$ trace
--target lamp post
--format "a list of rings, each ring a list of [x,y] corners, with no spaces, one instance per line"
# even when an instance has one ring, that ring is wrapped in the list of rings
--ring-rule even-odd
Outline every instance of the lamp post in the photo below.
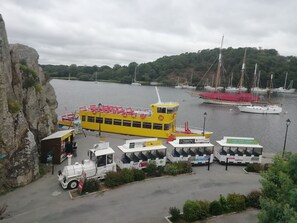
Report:
[[[287,119],[286,122],[286,128],[285,137],[283,149],[282,153],[282,157],[284,157],[285,150],[287,137],[288,128],[291,123],[290,119]]]
[[[205,125],[207,114],[208,113],[204,112],[203,117],[204,117],[203,128],[203,137],[205,134]]]

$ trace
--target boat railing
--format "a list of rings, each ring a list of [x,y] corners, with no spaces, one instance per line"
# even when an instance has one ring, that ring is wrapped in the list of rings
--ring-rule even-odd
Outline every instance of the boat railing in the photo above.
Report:
[[[79,110],[82,111],[90,111],[95,114],[98,113],[118,114],[127,115],[133,116],[133,115],[137,116],[138,115],[143,118],[148,117],[152,115],[152,110],[150,109],[138,108],[126,107],[110,105],[100,105],[92,104],[88,106],[83,106],[79,107]]]

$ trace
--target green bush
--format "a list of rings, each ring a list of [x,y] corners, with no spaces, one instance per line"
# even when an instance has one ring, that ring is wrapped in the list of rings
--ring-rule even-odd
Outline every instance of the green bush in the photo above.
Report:
[[[143,169],[149,178],[150,177],[155,177],[162,176],[164,170],[163,167],[157,167],[155,162],[153,161],[152,163],[151,161],[145,169]]]
[[[16,99],[8,99],[8,109],[11,114],[15,114],[17,113],[21,110],[21,106],[20,105]]]
[[[121,176],[122,180],[122,184],[124,184],[129,183],[134,181],[134,174],[132,169],[129,169],[125,168],[123,169],[119,172]]]
[[[145,174],[142,170],[136,169],[132,169],[134,177],[134,181],[141,181],[145,179]]]
[[[121,172],[108,172],[105,177],[105,182],[104,182],[107,187],[113,188],[119,186],[123,184],[122,179],[122,177]]]
[[[174,207],[170,207],[169,210],[169,212],[171,216],[171,221],[177,221],[179,220],[181,216],[180,214],[180,210],[178,208]]]
[[[89,193],[97,191],[101,190],[100,189],[100,185],[99,180],[95,179],[88,179],[90,180],[86,180],[84,184],[82,193],[87,193],[87,192]]]
[[[223,213],[223,209],[221,203],[219,201],[215,200],[213,201],[209,204],[209,211],[210,215],[221,215]]]
[[[22,64],[20,64],[20,70],[22,71],[23,83],[23,88],[27,89],[34,86],[38,85],[39,79],[37,74],[34,70],[30,68],[26,65]]]
[[[247,165],[245,169],[247,172],[252,172],[261,173],[259,172],[263,170],[263,166],[261,164],[257,163],[251,163]]]
[[[244,195],[240,194],[232,193],[234,194],[229,194],[227,197],[228,207],[229,205],[229,210],[232,211],[238,212],[242,211],[246,209],[246,199]]]
[[[260,198],[262,194],[260,191],[255,191],[257,190],[250,192],[247,196],[247,204],[250,208],[251,207],[255,208],[260,209]]]
[[[36,93],[41,93],[43,88],[42,87],[40,83],[35,84],[34,86]]]
[[[196,221],[202,219],[202,211],[200,206],[198,202],[197,201],[187,200],[184,205],[183,208],[183,215],[184,219],[190,222]]]
[[[209,202],[206,200],[199,200],[198,202],[201,208],[201,219],[204,219],[208,217],[209,215]]]
[[[227,200],[224,196],[220,194],[219,202],[221,205],[223,213],[225,213],[229,212],[229,208]]]
[[[170,163],[172,164],[167,164],[164,169],[164,173],[169,175],[173,175],[174,176],[178,174],[179,172],[177,165],[174,164],[176,163]]]

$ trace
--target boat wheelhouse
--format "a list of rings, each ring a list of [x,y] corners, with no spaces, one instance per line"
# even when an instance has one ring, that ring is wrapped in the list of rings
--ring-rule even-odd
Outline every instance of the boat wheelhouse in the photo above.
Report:
[[[117,165],[122,169],[124,168],[131,169],[133,168],[138,169],[142,169],[147,167],[149,163],[154,162],[158,166],[165,166],[167,159],[166,154],[167,146],[162,145],[162,141],[155,138],[148,138],[144,139],[140,139],[126,140],[125,144],[118,147],[122,154],[122,158],[117,161]]]
[[[218,150],[215,150],[215,156],[221,164],[222,163],[227,163],[225,162],[236,164],[262,163],[262,159],[263,147],[253,138],[241,137],[230,137],[228,136],[216,142],[222,147]]]
[[[172,147],[172,150],[170,154],[168,151],[168,159],[172,162],[186,161],[190,161],[193,164],[201,164],[212,163],[214,158],[213,151],[214,153],[214,145],[210,143],[210,139],[203,137],[176,137],[176,139],[168,142]]]

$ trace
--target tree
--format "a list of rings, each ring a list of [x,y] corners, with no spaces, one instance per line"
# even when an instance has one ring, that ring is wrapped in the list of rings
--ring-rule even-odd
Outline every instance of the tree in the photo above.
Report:
[[[270,168],[266,171],[261,174],[263,178],[261,181],[262,187],[262,197],[260,198],[260,202],[261,210],[258,216],[260,223],[294,222],[297,222],[297,177],[296,173],[297,169],[296,162],[297,164],[297,154],[286,154],[285,160],[279,156],[275,157],[274,162]]]

